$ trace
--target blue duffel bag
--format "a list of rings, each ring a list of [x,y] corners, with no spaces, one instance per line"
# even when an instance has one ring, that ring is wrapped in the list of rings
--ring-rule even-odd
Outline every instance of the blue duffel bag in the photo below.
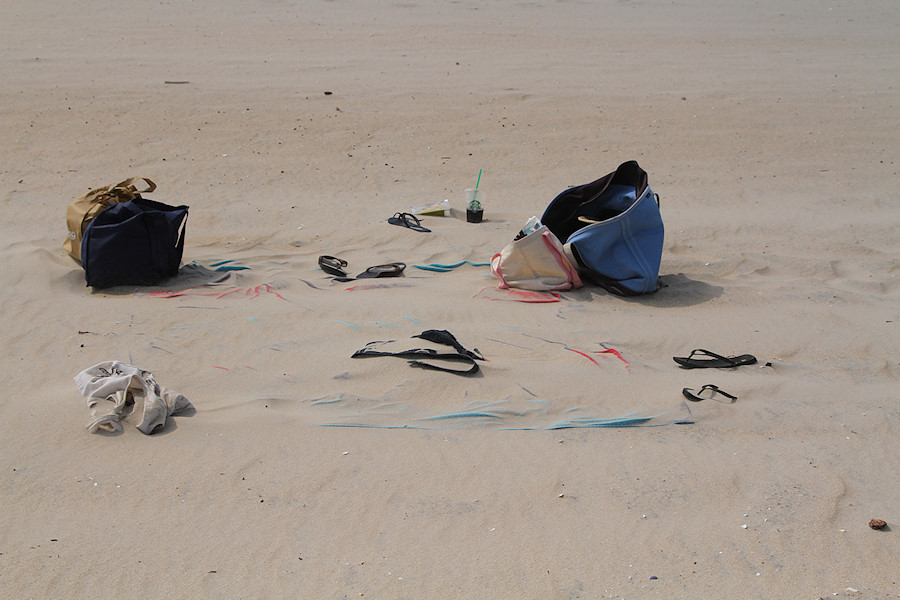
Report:
[[[567,255],[583,278],[619,295],[630,296],[654,292],[660,288],[659,271],[663,246],[664,232],[658,198],[649,187],[647,173],[633,160],[620,165],[616,171],[590,183],[570,188],[560,194],[549,204],[540,221],[563,242]]]
[[[136,196],[134,200],[117,204],[100,213],[87,227],[82,240],[81,255],[87,285],[97,288],[127,285],[155,285],[177,274],[179,269],[183,253],[188,207],[183,205],[175,207]]]

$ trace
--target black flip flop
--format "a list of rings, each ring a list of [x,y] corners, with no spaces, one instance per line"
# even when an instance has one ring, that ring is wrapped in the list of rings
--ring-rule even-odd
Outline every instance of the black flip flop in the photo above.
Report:
[[[369,278],[392,277],[398,277],[402,274],[406,266],[404,263],[400,262],[386,264],[373,266],[368,268],[366,271],[358,275],[357,279]]]
[[[754,356],[747,354],[731,357],[725,357],[703,349],[694,349],[688,357],[673,357],[673,360],[683,367],[688,369],[697,368],[734,368],[739,366],[755,364],[758,360]],[[707,358],[693,358],[697,355]]]
[[[737,397],[720,389],[716,385],[710,384],[706,384],[697,392],[690,388],[683,388],[682,392],[685,398],[691,401],[696,402],[707,400],[714,400],[728,404],[733,404],[737,399]],[[711,392],[708,397],[702,397],[700,394],[709,389]],[[730,400],[727,401],[716,399],[719,395]]]
[[[318,263],[321,269],[327,273],[340,277],[348,277],[348,274],[342,269],[349,264],[345,260],[331,256],[324,255],[319,257]]]
[[[399,212],[392,217],[388,219],[388,223],[408,228],[420,232],[431,232],[431,230],[421,225],[421,220],[411,213]]]

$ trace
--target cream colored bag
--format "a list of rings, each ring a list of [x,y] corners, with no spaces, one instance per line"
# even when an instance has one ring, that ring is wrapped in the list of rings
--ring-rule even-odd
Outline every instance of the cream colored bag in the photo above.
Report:
[[[526,236],[509,244],[491,259],[491,271],[500,281],[498,287],[504,290],[511,287],[539,291],[561,291],[584,286],[578,274],[566,257],[562,245],[554,234],[548,230],[546,226],[541,226]]]
[[[63,245],[66,251],[77,260],[81,262],[81,245],[84,231],[93,219],[108,208],[118,203],[132,201],[142,193],[150,193],[156,189],[156,184],[145,178],[130,178],[117,184],[94,189],[71,203],[67,208],[66,214],[67,236]],[[137,190],[133,183],[143,181],[147,184],[147,188],[143,190]]]

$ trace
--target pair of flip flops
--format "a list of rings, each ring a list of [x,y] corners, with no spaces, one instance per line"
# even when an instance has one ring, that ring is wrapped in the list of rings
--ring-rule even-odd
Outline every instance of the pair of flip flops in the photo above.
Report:
[[[413,214],[404,212],[399,212],[388,219],[388,223],[408,228],[420,232],[431,232],[431,230],[421,225],[421,220]]]
[[[356,279],[376,278],[385,277],[398,277],[402,274],[406,266],[403,262],[398,262],[372,266],[368,268],[362,273],[354,277],[348,275],[344,268],[348,266],[347,261],[333,256],[324,255],[319,257],[318,263],[324,272],[337,276],[334,278],[339,281],[350,281]]]
[[[686,357],[673,357],[674,361],[686,369],[705,368],[735,368],[740,366],[756,364],[757,360],[755,356],[746,354],[728,357],[717,354],[704,349],[695,349]],[[696,391],[691,388],[683,388],[682,392],[684,397],[693,402],[697,402],[705,400],[713,400],[729,404],[736,402],[737,397],[723,390],[712,384],[706,384]]]
[[[754,355],[746,354],[730,357],[726,357],[709,351],[704,349],[694,349],[688,357],[673,357],[673,360],[684,368],[690,369],[699,368],[735,368],[741,366],[754,364],[758,361]]]

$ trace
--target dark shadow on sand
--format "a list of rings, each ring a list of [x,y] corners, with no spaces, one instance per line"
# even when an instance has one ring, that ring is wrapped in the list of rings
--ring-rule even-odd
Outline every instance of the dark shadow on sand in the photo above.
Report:
[[[181,267],[177,275],[156,285],[142,286],[131,285],[127,286],[118,286],[106,288],[92,288],[92,293],[115,296],[123,296],[138,293],[154,293],[169,292],[178,293],[194,287],[222,283],[232,278],[232,272],[228,271],[222,272],[213,270],[195,263],[190,263]]]
[[[674,274],[661,276],[663,287],[655,293],[626,297],[616,295],[609,292],[597,285],[585,281],[585,288],[564,292],[565,296],[573,300],[589,302],[596,297],[608,296],[624,301],[649,306],[663,308],[685,307],[698,305],[721,296],[724,290],[722,286],[714,286],[701,281],[691,279],[683,274]]]

